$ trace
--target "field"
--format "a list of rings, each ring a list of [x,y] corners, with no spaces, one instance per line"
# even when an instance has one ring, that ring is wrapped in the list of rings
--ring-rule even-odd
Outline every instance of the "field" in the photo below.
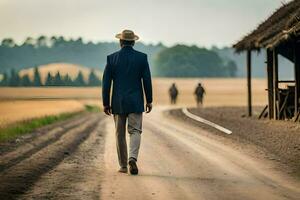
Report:
[[[56,101],[58,100],[13,100],[11,101],[0,101],[0,128],[8,125],[18,121],[22,121],[30,119],[44,116],[49,115],[56,115],[62,113],[79,111],[84,109],[84,105],[82,103],[75,100],[62,100]]]
[[[77,111],[83,109],[85,104],[101,105],[101,88],[94,87],[86,88],[79,88],[57,87],[55,88],[0,88],[0,126],[5,126],[12,123],[32,118],[61,113]],[[204,85],[207,94],[205,98],[205,106],[245,106],[247,101],[246,88],[246,83],[245,79],[201,79],[201,83]],[[179,90],[178,105],[183,106],[195,106],[195,101],[193,92],[199,80],[200,79],[191,79],[157,78],[153,80],[154,100],[155,105],[169,105],[168,87],[174,82],[177,85]],[[253,105],[262,105],[266,104],[266,81],[263,79],[255,79],[253,82]]]
[[[178,104],[182,106],[195,106],[195,99],[193,95],[196,86],[200,81],[204,87],[206,91],[205,106],[245,106],[247,102],[246,83],[246,79],[215,79],[217,78],[205,79],[170,79],[161,78],[153,80],[154,94],[154,101],[158,104],[164,105],[169,104],[168,89],[173,82],[177,85],[179,92],[178,100]],[[267,97],[265,89],[267,88],[265,79],[254,79],[252,84],[253,100],[253,105],[264,105],[267,101]]]

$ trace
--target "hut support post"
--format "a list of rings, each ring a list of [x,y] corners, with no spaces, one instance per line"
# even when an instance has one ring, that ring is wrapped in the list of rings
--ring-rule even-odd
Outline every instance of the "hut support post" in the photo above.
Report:
[[[277,50],[275,47],[273,50],[273,117],[274,119],[278,119],[278,112],[277,107],[278,107],[277,103],[278,97],[278,55]]]
[[[299,44],[298,45],[296,41],[294,43],[294,58],[295,76],[295,115],[296,117],[299,111],[299,107],[300,89],[300,56],[299,58],[300,53]]]
[[[247,53],[247,85],[248,101],[248,116],[252,116],[252,101],[251,84],[251,50],[248,50]]]
[[[268,111],[269,119],[273,119],[274,117],[274,113],[273,108],[274,110],[273,93],[273,55],[271,50],[267,49],[266,56],[267,70],[267,74],[268,96]]]

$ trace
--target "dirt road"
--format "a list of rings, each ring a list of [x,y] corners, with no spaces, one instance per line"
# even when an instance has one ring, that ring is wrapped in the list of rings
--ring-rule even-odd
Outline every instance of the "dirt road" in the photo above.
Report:
[[[271,163],[252,159],[236,150],[222,144],[205,136],[206,131],[198,129],[194,129],[187,124],[182,123],[165,118],[160,111],[155,111],[150,115],[146,115],[144,121],[144,130],[142,138],[142,144],[139,162],[140,172],[139,176],[133,176],[116,173],[117,167],[116,168],[117,160],[115,150],[113,127],[112,121],[108,121],[105,149],[105,165],[104,176],[102,184],[101,195],[102,199],[176,199],[181,200],[186,199],[225,200],[270,199],[274,200],[289,199],[300,199],[300,186],[299,182],[295,181],[275,170]]]
[[[111,117],[105,117],[101,114],[87,114],[51,127],[28,136],[23,144],[10,149],[1,151],[0,168],[0,199],[125,199],[190,199],[229,200],[240,199],[244,200],[251,199],[299,199],[300,193],[300,183],[279,171],[268,161],[254,159],[219,141],[206,136],[208,132],[193,127],[187,124],[164,117],[160,107],[149,115],[145,115],[141,149],[139,162],[140,172],[138,176],[117,173],[118,167],[116,154],[113,121]]]

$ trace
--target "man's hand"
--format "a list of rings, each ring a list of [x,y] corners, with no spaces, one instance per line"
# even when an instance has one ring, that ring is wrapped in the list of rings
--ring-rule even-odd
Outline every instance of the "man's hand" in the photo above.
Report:
[[[152,109],[152,103],[147,103],[146,106],[146,113],[150,113]]]
[[[111,113],[111,107],[109,106],[105,106],[104,109],[105,114],[109,115],[110,117]]]

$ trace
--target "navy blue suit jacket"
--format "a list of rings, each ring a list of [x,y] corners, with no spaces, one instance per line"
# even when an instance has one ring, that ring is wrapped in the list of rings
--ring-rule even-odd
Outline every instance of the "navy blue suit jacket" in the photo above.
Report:
[[[112,114],[119,114],[140,113],[144,112],[144,97],[143,88],[145,93],[147,103],[152,103],[152,89],[151,76],[148,62],[146,54],[139,52],[135,50],[130,46],[125,46],[118,51],[108,56],[107,57],[107,63],[103,75],[102,93],[103,105],[112,107]],[[112,99],[110,103],[110,92],[112,82],[113,84]]]

